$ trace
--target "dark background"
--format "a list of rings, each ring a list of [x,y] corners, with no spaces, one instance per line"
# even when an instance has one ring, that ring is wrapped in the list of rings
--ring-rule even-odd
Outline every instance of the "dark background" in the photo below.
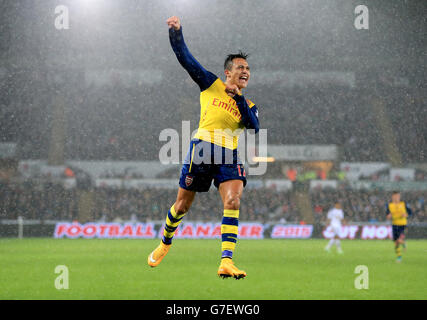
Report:
[[[376,121],[371,111],[373,100],[378,99],[384,102],[404,163],[425,162],[426,144],[426,31],[427,3],[423,1],[342,1],[338,0],[316,1],[232,1],[218,0],[206,2],[192,0],[172,1],[114,1],[110,0],[40,1],[0,1],[0,142],[17,142],[19,159],[47,159],[53,119],[54,98],[60,97],[64,101],[66,120],[65,159],[157,160],[161,144],[158,140],[160,131],[166,128],[181,129],[181,120],[190,120],[195,129],[199,118],[198,89],[178,63],[169,45],[166,19],[173,14],[181,18],[186,42],[194,56],[209,70],[222,77],[223,60],[227,54],[241,49],[249,52],[252,77],[246,94],[256,103],[260,111],[261,127],[269,129],[268,138],[271,144],[336,144],[342,149],[341,161],[387,161]],[[301,84],[293,88],[281,85],[287,74],[296,72],[345,72],[354,76],[354,86],[335,84],[323,85]],[[364,3],[369,9],[369,30],[356,30],[354,26],[354,7]],[[69,6],[70,30],[57,30],[54,25],[56,5]],[[99,87],[87,80],[91,73],[109,73],[107,82]],[[130,71],[142,74],[138,81],[125,81],[120,73]],[[283,72],[282,76],[273,77],[273,72]]]

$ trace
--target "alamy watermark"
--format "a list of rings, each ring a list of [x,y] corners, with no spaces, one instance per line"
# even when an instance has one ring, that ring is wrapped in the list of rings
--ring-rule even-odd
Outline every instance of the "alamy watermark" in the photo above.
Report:
[[[196,165],[203,163],[206,164],[235,164],[236,162],[248,165],[248,175],[262,175],[266,173],[267,167],[267,161],[264,160],[268,158],[267,149],[267,129],[260,129],[256,135],[253,129],[248,130],[238,129],[234,131],[230,129],[215,129],[213,132],[199,128],[191,133],[190,125],[190,121],[182,121],[181,135],[177,130],[170,128],[165,129],[160,132],[159,141],[166,143],[160,148],[159,155],[159,159],[162,164],[171,164],[192,163]],[[189,155],[188,151],[190,146],[191,137],[195,137],[199,140],[205,141],[209,143],[200,143],[193,147],[193,151]],[[232,150],[237,148],[238,159],[236,159],[236,152]]]
[[[67,6],[63,5],[58,5],[57,7],[56,5],[54,12],[55,14],[54,25],[57,30],[67,30],[70,28],[69,17],[69,10]]]
[[[362,29],[368,30],[369,28],[369,10],[367,6],[363,5],[358,5],[357,7],[356,5],[354,12],[356,16],[354,21],[354,25],[357,30],[364,30]]]
[[[369,271],[367,266],[365,265],[357,265],[354,271],[355,274],[360,274],[355,278],[354,283],[354,287],[359,290],[364,289],[366,290],[369,289]]]
[[[54,285],[57,290],[69,289],[69,271],[67,266],[63,265],[57,265],[54,270],[55,274],[59,274],[59,276],[57,276],[54,282]]]

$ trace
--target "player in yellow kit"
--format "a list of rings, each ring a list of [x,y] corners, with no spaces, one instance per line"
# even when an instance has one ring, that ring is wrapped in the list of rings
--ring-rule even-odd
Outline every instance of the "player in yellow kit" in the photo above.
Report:
[[[392,194],[392,200],[387,206],[386,210],[387,218],[392,221],[392,226],[393,240],[395,243],[395,250],[397,257],[397,262],[401,262],[402,258],[400,246],[401,244],[403,248],[406,248],[405,237],[404,231],[407,224],[407,217],[412,214],[412,212],[405,202],[401,201],[401,197],[399,191],[394,191]]]
[[[191,141],[189,151],[182,167],[177,198],[167,214],[163,237],[159,245],[148,257],[148,264],[152,267],[157,266],[169,251],[175,231],[193,202],[196,192],[208,192],[213,180],[215,186],[219,191],[223,204],[223,215],[221,229],[222,247],[221,260],[217,274],[222,277],[232,277],[239,279],[246,277],[246,272],[237,268],[232,260],[238,234],[238,224],[240,200],[246,181],[246,172],[237,154],[238,138],[244,128],[259,131],[258,110],[254,103],[244,97],[241,92],[247,85],[250,78],[250,70],[247,60],[247,55],[241,52],[228,55],[224,64],[225,81],[203,68],[191,54],[184,41],[180,19],[174,16],[167,20],[170,42],[173,50],[179,62],[185,69],[200,88],[200,101],[201,109],[199,127],[194,137]]]

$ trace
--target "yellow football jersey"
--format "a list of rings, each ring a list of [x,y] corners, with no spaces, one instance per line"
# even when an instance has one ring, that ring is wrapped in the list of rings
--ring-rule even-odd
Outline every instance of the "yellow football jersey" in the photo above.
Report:
[[[408,213],[406,209],[405,203],[402,201],[398,203],[396,203],[390,202],[388,205],[388,209],[391,214],[392,220],[392,224],[395,225],[402,226],[407,224],[407,218],[406,218]]]
[[[199,125],[195,138],[216,144],[217,145],[231,149],[236,149],[238,145],[238,139],[244,127],[241,121],[242,117],[236,104],[236,101],[225,92],[226,87],[224,83],[221,79],[217,78],[211,86],[200,93],[200,101],[201,109]],[[255,105],[250,100],[246,100],[250,109]]]
[[[255,129],[255,133],[259,131],[258,113],[258,109],[250,100],[246,99],[241,95],[231,98],[225,91],[226,87],[225,83],[217,76],[203,68],[191,54],[188,49],[184,41],[181,27],[179,30],[169,29],[171,46],[176,55],[177,59],[189,74],[192,79],[199,85],[201,91],[200,98],[201,111],[200,116],[199,127],[194,138],[209,142],[233,150],[237,149],[239,137],[244,128]]]

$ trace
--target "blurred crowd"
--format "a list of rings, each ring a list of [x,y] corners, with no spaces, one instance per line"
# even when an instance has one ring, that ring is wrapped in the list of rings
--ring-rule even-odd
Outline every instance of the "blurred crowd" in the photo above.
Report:
[[[77,220],[78,216],[78,212],[77,189],[65,189],[62,185],[53,183],[36,184],[31,182],[26,182],[17,184],[3,183],[0,182],[0,219],[16,219],[20,216],[25,219],[32,220]]]
[[[0,134],[4,141],[18,142],[18,158],[23,159],[47,159],[53,116],[53,105],[61,101],[65,107],[64,113],[66,120],[65,159],[87,160],[157,160],[160,148],[167,142],[159,141],[160,132],[168,127],[181,133],[182,121],[191,121],[191,132],[196,128],[200,117],[199,90],[186,76],[184,81],[171,83],[167,81],[160,87],[143,83],[127,86],[112,82],[102,85],[85,84],[84,78],[77,74],[64,88],[56,88],[39,79],[25,78],[25,73],[21,79],[18,75],[0,83],[0,89],[9,93],[0,99]],[[424,162],[427,148],[425,120],[425,99],[421,93],[409,88],[382,87],[381,91],[334,86],[298,88],[268,87],[258,84],[247,89],[247,95],[258,105],[261,128],[268,129],[268,142],[272,144],[337,144],[341,149],[340,161],[387,161],[378,116],[374,111],[373,103],[382,103],[396,137],[396,141],[404,163]],[[171,78],[182,78],[186,73],[178,69],[170,73]],[[187,152],[187,146],[183,146],[182,152]]]
[[[386,221],[386,206],[390,201],[391,192],[378,190],[374,191],[341,189],[317,189],[311,191],[311,201],[316,222],[327,222],[327,211],[333,206],[334,201],[340,201],[342,205],[346,221],[357,222],[363,221],[372,222],[382,222]],[[402,192],[401,199],[406,202],[411,209],[413,214],[409,219],[410,222],[427,222],[427,208],[425,202],[427,196],[427,192],[423,191],[413,191],[409,192]]]
[[[78,220],[79,195],[77,189],[66,189],[62,185],[53,183],[35,184],[27,182],[18,184],[8,183],[0,183],[0,219],[16,219],[21,215],[24,219],[37,220]],[[122,189],[102,187],[94,189],[94,202],[92,216],[96,221],[112,222],[137,221],[162,221],[176,197],[176,190],[170,189]],[[315,189],[310,193],[315,221],[319,223],[326,222],[326,215],[336,199],[342,202],[346,220],[354,222],[385,222],[385,208],[390,196],[390,192],[341,189],[337,190],[325,189]],[[247,188],[244,193],[241,201],[240,220],[245,221],[294,223],[300,223],[303,218],[294,201],[291,192],[285,191],[280,191],[270,188],[255,189]],[[213,186],[210,192],[197,194],[186,219],[194,221],[219,221],[222,216],[222,203],[218,193]],[[402,193],[402,200],[406,201],[413,211],[410,222],[427,222],[427,215],[425,202],[426,192],[413,191]]]
[[[151,220],[163,221],[167,212],[176,199],[176,190],[162,189],[130,190],[124,190],[109,188],[101,188],[96,190],[97,198],[96,203],[95,216],[96,220],[107,221],[153,221]],[[300,215],[295,205],[290,202],[290,193],[286,192],[281,192],[270,189],[246,189],[241,200],[240,215],[241,221],[254,221],[263,222],[272,221],[293,222],[298,223],[300,219]],[[186,219],[194,221],[219,221],[223,215],[222,210],[222,202],[219,194],[213,187],[209,192],[197,194]]]
[[[388,161],[385,151],[382,133],[378,121],[389,120],[396,138],[396,142],[404,163],[424,162],[427,148],[427,135],[426,126],[421,123],[427,119],[425,103],[421,95],[408,89],[385,87],[377,90],[357,89],[336,86],[312,88],[275,88],[258,86],[251,90],[259,102],[261,127],[268,129],[268,141],[272,144],[336,144],[341,148],[340,161],[356,162],[361,161]],[[383,103],[386,117],[380,112],[375,112],[374,103]],[[268,91],[268,95],[263,94]]]
[[[15,219],[19,216],[32,220],[38,219],[47,220],[78,220],[78,192],[74,189],[66,189],[61,184],[48,183],[37,185],[31,183],[17,184],[0,183],[0,219]],[[176,190],[170,189],[147,189],[143,190],[100,187],[94,189],[94,204],[92,214],[94,220],[107,222],[140,221],[144,222],[151,221],[163,221],[167,212],[176,199]],[[247,221],[265,222],[270,221],[292,222],[299,223],[300,215],[296,207],[290,200],[290,193],[277,191],[270,189],[246,189],[242,199],[240,219]],[[199,221],[219,221],[222,216],[222,203],[218,192],[212,187],[211,191],[197,195],[188,214],[188,220]]]

